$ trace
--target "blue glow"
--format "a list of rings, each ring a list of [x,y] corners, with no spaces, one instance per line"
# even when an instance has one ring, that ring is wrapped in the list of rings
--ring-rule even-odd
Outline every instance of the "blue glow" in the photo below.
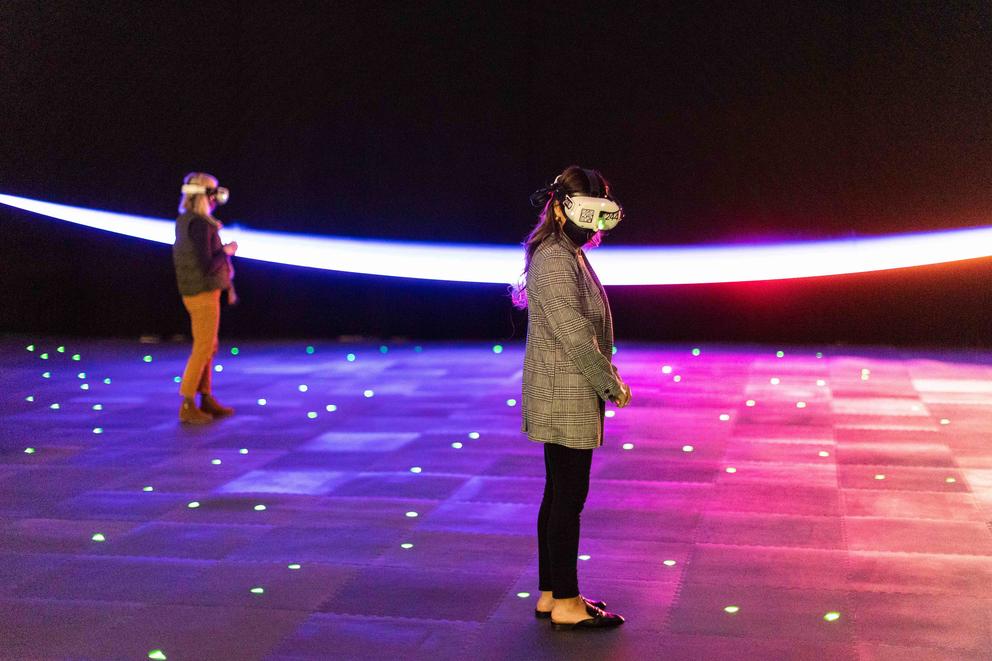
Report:
[[[775,280],[868,272],[982,258],[992,255],[992,226],[866,238],[766,244],[681,247],[609,247],[597,249],[593,258],[603,283],[611,285],[661,285]],[[225,241],[239,242],[239,257],[292,265],[355,273],[434,280],[503,284],[515,282],[522,268],[522,252],[518,246],[472,245],[374,240],[279,233],[228,226],[223,232]],[[62,205],[0,194],[0,204],[102,230],[166,244],[174,242],[174,221]]]

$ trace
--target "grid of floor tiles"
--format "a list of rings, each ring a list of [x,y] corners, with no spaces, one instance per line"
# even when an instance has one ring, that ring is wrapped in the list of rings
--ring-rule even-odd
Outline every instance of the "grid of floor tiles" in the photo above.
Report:
[[[608,413],[606,446],[595,453],[591,494],[584,516],[580,566],[583,591],[629,617],[627,625],[611,632],[557,633],[532,616],[535,575],[534,518],[543,480],[540,448],[518,434],[521,346],[301,343],[226,344],[217,358],[215,386],[219,399],[238,408],[236,417],[198,429],[178,426],[175,376],[183,369],[185,345],[8,337],[0,343],[0,656],[7,658],[327,659],[434,659],[630,658],[701,659],[972,659],[992,656],[992,356],[813,348],[622,346],[615,359],[635,392],[632,407]]]

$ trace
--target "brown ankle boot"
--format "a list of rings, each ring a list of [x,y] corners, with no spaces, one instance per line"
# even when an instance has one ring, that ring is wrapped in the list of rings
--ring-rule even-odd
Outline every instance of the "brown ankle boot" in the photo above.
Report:
[[[224,417],[232,415],[235,412],[233,408],[223,406],[210,394],[202,394],[201,399],[200,410],[215,417]]]
[[[192,424],[205,424],[213,421],[213,416],[197,408],[194,399],[184,398],[179,411],[179,419],[181,423]]]

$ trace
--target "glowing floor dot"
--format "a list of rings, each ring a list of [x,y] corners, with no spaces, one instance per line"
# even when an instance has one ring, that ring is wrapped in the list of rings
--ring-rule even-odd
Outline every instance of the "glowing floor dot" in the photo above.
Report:
[[[515,595],[520,598],[528,598],[531,596],[529,592],[519,592]]]
[[[468,435],[470,439],[471,439],[475,440],[480,438],[480,436],[479,432],[470,432]]]
[[[260,406],[265,406],[267,403],[267,399],[263,398],[259,398],[256,403]]]
[[[77,378],[81,379],[81,380],[86,378],[86,374],[85,372],[81,372],[77,374]]]
[[[375,397],[374,396],[374,391],[370,389],[368,389],[363,392],[364,397],[369,398]]]
[[[682,448],[681,448],[683,452],[689,453],[694,451],[694,449],[695,449],[693,445],[683,445]]]
[[[819,379],[816,381],[816,385],[820,387],[822,387],[826,386],[826,381],[821,379]]]
[[[389,348],[385,345],[381,345],[379,348],[380,353],[384,354],[388,353]]]
[[[30,352],[34,352],[35,351],[35,347],[32,343],[32,345],[28,345],[26,348],[26,350]]]
[[[609,410],[605,412],[605,417],[607,418],[611,418],[615,417],[616,413],[617,412],[613,410]]]
[[[97,428],[93,428],[92,432],[95,434],[102,434],[104,430],[100,427],[95,427]]]
[[[94,404],[92,408],[93,410],[98,411],[102,411],[103,409],[103,405],[101,404]]]
[[[189,503],[188,503],[187,507],[191,509],[199,508],[201,504],[197,501],[193,501]]]
[[[625,450],[631,450],[635,447],[633,443],[624,443],[621,447]]]
[[[779,358],[783,358],[785,354],[784,353],[783,351],[777,351],[776,353],[776,357]]]
[[[260,587],[254,587],[249,591],[253,594],[257,594],[259,595],[264,594],[264,588]]]
[[[54,403],[50,405],[50,409],[54,410],[58,410],[60,409],[60,405],[58,403]]]
[[[493,353],[497,354],[501,354],[503,351],[503,346],[498,344],[492,347],[492,349]]]
[[[65,346],[60,346],[55,350],[59,353],[65,353]]]
[[[770,378],[770,383],[773,385],[779,385],[781,382],[779,378],[777,377],[774,377]]]
[[[750,399],[745,402],[746,407],[753,407],[756,405],[756,401],[752,399]]]
[[[948,419],[944,418],[940,420],[940,424],[943,425],[948,425],[952,422]]]
[[[98,542],[102,542],[106,541],[106,540],[105,536],[101,533],[96,533],[91,537],[92,541]]]
[[[730,419],[730,415],[728,414],[720,414],[719,419],[719,420],[724,421],[729,421]]]
[[[316,419],[318,414],[314,411],[311,411],[307,413],[307,417],[310,419]]]
[[[680,382],[681,382],[682,378],[680,375],[676,375],[673,377],[673,381],[677,383]]]
[[[578,556],[578,560],[586,561],[590,560],[591,556],[587,554],[582,554]]]
[[[800,401],[796,403],[796,408],[797,408],[801,409],[806,408],[807,404],[806,402]]]
[[[818,359],[822,359],[824,354],[821,352],[817,352],[814,356]]]
[[[517,402],[516,400],[511,398],[512,399],[507,399],[506,402],[507,406],[512,407],[516,406]]]
[[[47,379],[51,378],[51,372],[44,372],[42,375],[42,377]]]
[[[223,365],[219,364],[214,366],[214,371],[217,372],[222,372],[223,370]]]
[[[404,514],[408,518],[416,518],[419,516],[418,512],[414,511],[409,511]]]
[[[417,353],[421,353],[423,350],[422,346],[417,345],[417,346],[414,347],[414,352]]]
[[[164,652],[160,649],[153,649],[148,652],[148,658],[157,661],[166,661],[167,657]]]
[[[153,492],[154,490],[153,486],[146,486],[141,490],[144,492]]]
[[[153,358],[151,355],[146,355],[143,357],[143,361],[147,363],[148,363],[152,362]]]
[[[829,457],[830,455],[831,454],[827,451],[819,451],[818,454],[819,457]]]
[[[44,360],[47,360],[49,356],[48,353],[41,353],[39,357]]]
[[[235,356],[239,354],[240,352],[238,347],[233,347],[230,349],[230,353]]]
[[[310,355],[314,354],[315,350],[313,346],[308,346],[305,348],[305,352],[309,355]]]
[[[259,504],[254,506],[254,511],[264,511],[268,508],[263,504]]]
[[[698,356],[702,353],[701,352],[699,348],[694,348],[693,350],[692,348],[691,354],[694,356]]]
[[[324,409],[328,412],[333,412],[337,410],[337,406],[334,404],[328,404]]]
[[[460,442],[454,442],[450,445],[455,449],[461,449],[464,445]]]
[[[883,474],[875,474],[874,477],[875,480],[882,480],[886,479],[886,476]]]
[[[671,373],[673,369],[672,367],[668,365],[663,365],[665,366],[662,366],[661,370],[663,374],[669,374]]]
[[[249,452],[250,451],[246,448],[243,448],[239,449],[239,454],[243,455],[247,455]]]
[[[79,354],[75,354],[70,358],[74,361],[78,361],[77,362],[81,360],[81,355]]]
[[[723,609],[726,613],[730,614],[734,614],[738,613],[740,609],[738,606],[732,606],[727,606]]]
[[[172,380],[176,383],[181,383],[181,377],[179,376],[175,376]]]
[[[612,355],[615,355],[618,351],[618,347],[616,346],[615,345],[612,349]]]
[[[415,466],[410,468],[410,472],[413,473],[418,474],[422,472],[422,468],[418,466]]]
[[[670,567],[674,566],[678,563],[674,560],[669,559],[669,560],[662,561],[664,565]]]
[[[103,383],[107,385],[109,385],[112,383],[111,378],[108,377],[103,379]]]
[[[27,447],[29,448],[25,448],[24,453],[29,454],[33,454],[36,452],[35,448],[31,447]]]
[[[35,401],[35,397],[33,396],[27,396],[26,399],[26,401],[30,402],[34,402]]]
[[[300,570],[301,568],[301,564],[297,563],[293,563],[286,566],[291,570]]]
[[[841,616],[839,612],[829,612],[825,614],[823,619],[828,622],[833,622],[838,620]]]
[[[951,484],[956,483],[956,478],[952,477],[948,477],[945,479],[945,483]]]
[[[305,384],[300,384],[298,387],[298,391],[302,393],[308,391],[308,386]]]
[[[353,353],[349,353],[348,355],[347,353],[346,360],[349,362],[353,362],[356,360],[357,356]]]
[[[86,391],[84,390],[89,390],[89,384],[83,383],[85,384],[81,384],[80,389]]]
[[[212,465],[221,465],[222,461],[221,459],[212,459],[211,462]]]
[[[724,470],[728,473],[733,474],[737,472],[737,469],[734,467],[728,467]]]
[[[402,543],[400,548],[407,549],[412,549],[414,545],[411,543]]]

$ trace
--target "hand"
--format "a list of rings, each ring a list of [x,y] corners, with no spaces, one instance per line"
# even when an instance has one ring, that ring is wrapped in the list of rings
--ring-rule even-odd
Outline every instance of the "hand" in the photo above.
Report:
[[[615,405],[619,408],[623,408],[627,406],[631,399],[631,391],[629,386],[620,379],[621,390],[620,394],[613,400]]]
[[[229,256],[233,256],[236,252],[238,248],[237,242],[231,242],[224,245],[223,248],[224,252]]]

